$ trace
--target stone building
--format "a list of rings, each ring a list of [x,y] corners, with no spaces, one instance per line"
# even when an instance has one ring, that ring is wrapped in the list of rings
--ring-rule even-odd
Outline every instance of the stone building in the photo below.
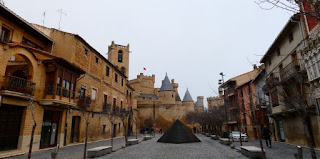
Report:
[[[255,92],[254,85],[251,81],[258,75],[258,68],[254,67],[252,71],[239,75],[230,79],[221,85],[220,84],[219,90],[223,90],[220,97],[226,100],[224,102],[226,107],[228,118],[228,124],[224,123],[225,126],[223,128],[225,132],[228,126],[230,131],[239,131],[240,129],[244,132],[248,133],[249,137],[255,138],[257,133],[254,129],[252,120],[253,114],[255,110]]]
[[[176,119],[178,119],[188,126],[191,130],[192,125],[186,122],[186,114],[195,110],[198,109],[198,111],[203,111],[203,97],[198,97],[198,106],[196,106],[190,94],[189,90],[187,90],[184,97],[182,101],[179,95],[178,90],[178,83],[175,83],[173,78],[170,83],[169,76],[166,75],[164,79],[160,88],[154,88],[155,79],[155,75],[150,76],[146,76],[141,73],[137,77],[137,78],[129,81],[129,83],[135,90],[134,94],[137,99],[137,107],[139,111],[140,123],[140,128],[147,127],[151,127],[153,123],[157,131],[161,128],[165,131],[173,124]],[[199,126],[198,124],[196,130],[200,130]]]
[[[119,45],[112,42],[108,49],[108,60],[89,44],[79,35],[37,25],[30,24],[4,6],[0,5],[0,58],[1,56],[0,69],[1,104],[0,111],[0,158],[13,153],[24,153],[28,151],[33,124],[33,113],[36,124],[34,138],[33,151],[58,145],[67,145],[73,143],[79,143],[84,141],[86,120],[83,115],[84,111],[80,111],[78,103],[83,97],[90,96],[92,102],[88,108],[90,115],[89,119],[88,141],[92,141],[110,138],[112,133],[116,136],[122,136],[124,132],[123,123],[118,120],[112,125],[104,115],[106,111],[114,111],[117,106],[122,110],[127,110],[132,112],[125,124],[134,131],[133,117],[138,111],[133,95],[134,89],[128,84],[129,66],[129,45]]]
[[[201,112],[199,113],[204,112],[204,105],[203,101],[204,97],[203,96],[199,96],[198,95],[197,100],[195,103],[195,112]]]
[[[208,107],[208,111],[212,110],[214,107],[218,107],[223,105],[223,98],[219,97],[208,97],[207,100]]]
[[[300,25],[300,19],[304,19],[297,15],[293,15],[288,21],[284,27],[265,54],[260,62],[265,64],[266,83],[263,89],[270,99],[270,105],[271,111],[269,115],[274,120],[273,125],[275,129],[274,134],[275,140],[282,142],[286,142],[299,145],[307,145],[306,133],[305,132],[304,122],[308,123],[311,128],[311,138],[314,142],[316,147],[319,147],[319,118],[316,114],[316,108],[311,89],[310,88],[310,83],[312,89],[313,82],[311,81],[315,80],[315,85],[317,85],[316,78],[318,76],[315,71],[319,69],[315,63],[309,62],[305,64],[302,58],[303,54],[299,51],[306,47],[305,39],[306,35]],[[309,117],[305,120],[302,114],[305,108],[306,113]],[[313,62],[317,61],[315,56],[311,58]]]

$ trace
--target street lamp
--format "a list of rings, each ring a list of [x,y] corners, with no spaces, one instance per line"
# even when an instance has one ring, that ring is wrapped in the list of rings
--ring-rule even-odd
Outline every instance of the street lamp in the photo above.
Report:
[[[225,117],[227,130],[228,140],[229,146],[230,144],[230,140],[229,136],[230,130],[229,131],[228,121],[227,108],[226,101],[225,90],[226,89],[222,88],[224,101]],[[221,75],[221,79],[218,80],[218,84],[221,86],[225,85],[224,84],[224,79],[225,73],[224,75],[222,71],[219,75]]]

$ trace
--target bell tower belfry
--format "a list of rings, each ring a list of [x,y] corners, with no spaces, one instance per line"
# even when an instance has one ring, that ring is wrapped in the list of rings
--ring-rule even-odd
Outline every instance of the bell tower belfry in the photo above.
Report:
[[[127,46],[116,44],[115,44],[113,40],[111,44],[108,48],[108,60],[120,70],[125,76],[129,77],[129,52],[130,54],[129,47],[129,43]]]

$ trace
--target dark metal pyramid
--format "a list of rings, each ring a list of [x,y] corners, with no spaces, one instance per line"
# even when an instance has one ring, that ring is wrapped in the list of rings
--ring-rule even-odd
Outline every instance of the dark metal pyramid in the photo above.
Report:
[[[169,143],[173,143],[178,144],[183,143],[202,142],[179,120],[176,120],[174,124],[165,132],[157,142]]]

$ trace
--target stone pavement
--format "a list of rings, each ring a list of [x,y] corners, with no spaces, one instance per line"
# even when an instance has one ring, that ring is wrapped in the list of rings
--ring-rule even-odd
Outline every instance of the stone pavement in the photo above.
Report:
[[[266,143],[264,139],[262,142],[262,143],[268,159],[289,159],[294,158],[294,154],[297,153],[297,149],[296,146],[287,144],[288,143],[280,142],[272,142],[272,148],[266,147]],[[259,140],[251,140],[248,142],[243,142],[243,146],[253,146],[260,147],[260,145]],[[303,148],[303,155],[304,159],[311,159],[311,157],[310,150],[307,148]],[[240,143],[238,142],[233,142],[237,148],[240,147]],[[316,151],[317,157],[318,158],[320,158],[320,151],[318,150]]]
[[[158,143],[157,140],[159,139],[160,135],[157,134],[156,137],[150,140],[142,142],[136,145],[130,146],[119,150],[113,153],[95,159],[124,159],[128,158],[133,159],[206,159],[210,158],[219,159],[248,159],[237,151],[212,140],[210,138],[200,134],[195,135],[203,142],[180,144]]]
[[[83,156],[84,144],[80,143],[82,144],[63,146],[65,147],[61,147],[59,152],[58,155],[58,159],[79,159],[83,158]],[[49,149],[35,152],[32,153],[32,158],[37,159],[51,159],[51,150],[52,149],[48,150]],[[88,143],[88,149],[100,146],[110,146],[111,144],[111,140],[109,139],[107,140],[98,141],[96,142],[92,142]],[[116,151],[120,149],[124,146],[125,146],[125,142],[124,137],[119,137],[121,138],[115,138],[113,142],[114,146],[113,150]],[[8,158],[5,159],[25,159],[27,158],[27,154],[23,154],[25,155],[16,156]],[[142,135],[139,135],[138,137],[139,141],[142,141]],[[130,136],[129,139],[135,139],[135,136]]]

